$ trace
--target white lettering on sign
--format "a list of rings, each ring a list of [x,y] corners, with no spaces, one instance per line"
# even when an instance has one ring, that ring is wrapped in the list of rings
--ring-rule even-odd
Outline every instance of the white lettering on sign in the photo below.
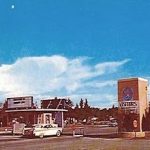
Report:
[[[120,102],[119,103],[119,107],[122,108],[138,108],[139,105],[137,104],[139,104],[138,101],[122,101]]]

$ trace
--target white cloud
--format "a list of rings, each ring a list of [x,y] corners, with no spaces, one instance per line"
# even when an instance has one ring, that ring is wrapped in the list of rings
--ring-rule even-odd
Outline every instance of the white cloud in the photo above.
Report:
[[[117,71],[119,67],[123,66],[125,64],[131,60],[129,59],[124,59],[126,60],[118,61],[108,62],[100,63],[95,66],[95,71],[96,69],[97,74],[103,74],[107,72],[108,73],[113,73]]]
[[[29,95],[33,95],[39,97],[39,95],[45,96],[49,95],[49,97],[53,96],[77,95],[82,96],[79,94],[87,94],[83,91],[88,91],[88,95],[92,95],[88,89],[92,87],[97,88],[108,86],[112,86],[115,84],[115,80],[104,80],[96,79],[96,77],[103,76],[106,74],[111,73],[118,71],[119,67],[122,66],[129,61],[129,58],[121,61],[111,62],[105,62],[97,64],[95,66],[88,63],[88,58],[84,57],[80,57],[72,59],[57,55],[51,56],[33,57],[29,57],[19,58],[15,63],[8,65],[4,64],[0,66],[0,98],[6,97],[17,96]],[[110,99],[106,95],[108,94],[103,94],[105,98]],[[90,96],[91,102],[95,99]]]
[[[11,9],[14,9],[15,7],[15,5],[11,5]]]
[[[113,86],[117,84],[117,81],[115,80],[109,80],[105,81],[95,81],[87,82],[83,85],[86,86],[96,88],[100,88],[108,86]]]

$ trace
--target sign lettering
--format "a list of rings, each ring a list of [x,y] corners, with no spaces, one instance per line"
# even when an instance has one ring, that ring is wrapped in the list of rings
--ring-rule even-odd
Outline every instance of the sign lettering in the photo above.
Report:
[[[131,108],[129,107],[133,108],[137,108],[138,106],[138,101],[123,101],[119,102],[119,107],[122,108]]]

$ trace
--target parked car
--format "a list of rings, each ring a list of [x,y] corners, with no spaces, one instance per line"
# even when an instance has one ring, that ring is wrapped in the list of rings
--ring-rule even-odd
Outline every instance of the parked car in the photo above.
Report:
[[[111,122],[110,122],[109,126],[112,127],[117,127],[118,125],[119,124],[115,121]]]
[[[109,127],[109,125],[110,121],[96,121],[95,120],[94,125],[99,125],[101,127]]]
[[[38,125],[34,125],[30,128],[31,127],[25,127],[23,131],[23,136],[28,137],[38,137],[43,138],[45,136],[51,136],[53,135],[60,136],[62,132],[62,128],[60,127],[53,126],[50,124],[36,124]]]

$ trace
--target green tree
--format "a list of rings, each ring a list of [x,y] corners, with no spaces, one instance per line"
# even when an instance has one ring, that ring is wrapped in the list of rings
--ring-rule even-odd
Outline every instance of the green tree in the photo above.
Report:
[[[84,103],[82,97],[79,104],[81,109],[84,107]]]
[[[92,112],[91,114],[92,111],[89,105],[88,106],[88,101],[89,100],[85,99],[84,107],[83,112],[84,110],[84,120],[85,118],[87,122],[88,120],[88,118],[92,116]]]

